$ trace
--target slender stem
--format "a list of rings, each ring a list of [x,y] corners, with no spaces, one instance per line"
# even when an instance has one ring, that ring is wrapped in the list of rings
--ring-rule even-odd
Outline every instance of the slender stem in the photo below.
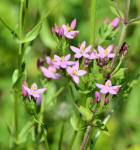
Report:
[[[14,113],[15,111],[14,116],[14,121],[15,131],[16,141],[18,141],[18,103],[19,89],[16,89],[14,95]],[[24,1],[25,0],[21,0],[20,3],[20,8],[19,23],[19,35],[21,39],[22,37],[22,33],[23,17]],[[24,45],[22,44],[19,45],[19,49],[18,64],[18,71],[19,69],[18,75],[18,79],[21,75],[21,69],[22,71],[21,67],[22,65],[23,49]]]
[[[128,20],[128,24],[130,24],[136,21],[139,21],[140,20],[140,16],[139,16],[135,18],[130,20],[129,22]]]
[[[124,24],[127,24],[129,12],[130,6],[130,0],[127,0],[126,12],[124,22]]]
[[[117,1],[115,0],[115,6],[116,10],[120,17],[121,22],[123,23],[124,22],[122,17],[118,8]]]
[[[43,134],[45,142],[46,150],[49,150],[49,147],[47,137],[45,133],[45,130],[43,129],[44,130]]]
[[[91,6],[90,19],[90,39],[89,40],[90,44],[94,44],[95,40],[95,24],[96,10],[96,0],[91,0]]]
[[[64,131],[64,121],[62,124],[60,135],[59,141],[58,150],[61,150],[62,143],[63,139]]]
[[[104,120],[103,122],[104,126],[110,118],[117,107],[119,102],[120,101],[116,101],[116,102],[109,113],[108,114]],[[96,142],[101,133],[101,130],[100,130],[98,131],[97,131],[95,135],[91,141],[90,150],[93,150]]]
[[[124,55],[122,55],[120,59],[119,63],[113,72],[111,73],[110,78],[117,72],[120,66],[121,65],[124,58]]]
[[[85,150],[86,144],[88,140],[88,138],[90,134],[92,127],[90,126],[88,126],[86,132],[82,143],[81,148],[80,150]]]
[[[111,69],[112,69],[116,61],[118,55],[120,51],[121,47],[122,46],[125,35],[126,31],[127,25],[123,24],[122,31],[120,37],[119,43],[116,51],[115,56],[112,61],[111,65]]]
[[[75,130],[72,136],[72,138],[70,142],[69,146],[67,150],[71,150],[76,137],[76,136],[78,132]]]
[[[15,131],[16,141],[18,141],[18,93],[19,92],[15,91],[14,96],[14,119]]]

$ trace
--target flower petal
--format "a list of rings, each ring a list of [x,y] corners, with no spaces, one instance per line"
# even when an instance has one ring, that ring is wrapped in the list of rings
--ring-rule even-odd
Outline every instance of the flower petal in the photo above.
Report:
[[[115,56],[115,54],[108,54],[108,58],[114,58]]]
[[[114,45],[112,44],[113,45],[109,45],[107,49],[108,53],[109,55],[114,48]]]
[[[86,46],[86,41],[83,41],[80,47],[81,48]]]
[[[105,94],[107,94],[109,91],[105,88],[104,88],[100,90],[100,93]]]
[[[105,88],[105,86],[101,84],[96,83],[96,86],[101,89],[104,88]]]
[[[106,87],[111,87],[112,85],[111,81],[109,80],[107,80],[105,84]]]
[[[79,77],[77,76],[73,76],[73,79],[76,84],[80,83],[79,82]]]
[[[76,19],[74,19],[71,23],[71,29],[74,29],[76,26]]]
[[[80,49],[73,46],[70,46],[70,48],[73,52],[78,53],[80,52]]]
[[[34,91],[39,94],[43,93],[46,89],[47,88],[41,88],[43,89],[38,89]]]
[[[78,72],[78,76],[82,76],[86,74],[88,72],[85,70],[79,70]]]
[[[76,58],[81,58],[83,55],[79,53],[78,53],[73,56]]]
[[[65,56],[64,60],[67,61],[70,59],[71,55],[72,54],[69,54]]]
[[[61,59],[58,55],[54,55],[54,59],[59,62],[61,61]]]

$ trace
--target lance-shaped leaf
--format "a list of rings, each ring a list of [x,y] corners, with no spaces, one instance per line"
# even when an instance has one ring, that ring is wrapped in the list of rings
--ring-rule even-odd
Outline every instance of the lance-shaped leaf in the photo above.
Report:
[[[74,130],[78,131],[79,129],[79,124],[80,118],[79,114],[75,114],[71,117],[70,121],[72,126]]]
[[[89,121],[93,120],[92,119],[92,112],[88,109],[82,106],[80,106],[79,110],[82,115],[84,120]]]

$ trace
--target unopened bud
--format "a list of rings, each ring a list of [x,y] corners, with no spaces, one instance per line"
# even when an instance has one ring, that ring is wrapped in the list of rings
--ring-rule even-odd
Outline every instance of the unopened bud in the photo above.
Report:
[[[44,60],[41,58],[40,57],[37,61],[37,67],[38,69],[42,66],[44,65]]]
[[[60,37],[64,35],[64,31],[63,27],[60,27],[59,32],[58,30],[58,34]]]
[[[39,105],[40,105],[42,101],[42,97],[41,96],[36,99],[36,104]]]
[[[27,92],[25,91],[24,86],[27,87],[28,87],[28,85],[26,81],[24,81],[24,84],[22,86],[22,96],[25,98],[27,96]]]
[[[95,93],[95,98],[96,102],[100,102],[101,98],[101,96],[99,92],[97,90]]]
[[[91,98],[90,103],[92,105],[94,101],[93,98]]]
[[[84,62],[84,67],[87,68],[88,68],[88,59],[86,58]]]
[[[128,53],[128,49],[129,47],[125,41],[122,46],[120,51],[122,52],[124,56]]]
[[[105,97],[104,104],[107,105],[109,101],[109,97],[107,97],[109,96]]]

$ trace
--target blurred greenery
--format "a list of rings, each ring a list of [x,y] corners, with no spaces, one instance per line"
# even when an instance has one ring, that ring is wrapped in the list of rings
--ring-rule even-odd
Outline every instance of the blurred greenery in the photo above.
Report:
[[[75,17],[77,20],[77,28],[80,32],[76,39],[72,41],[74,45],[80,43],[84,40],[89,41],[89,30],[90,0],[59,0],[33,0],[29,2],[29,6],[26,24],[26,31],[30,31],[37,22],[44,11],[53,8],[56,4],[58,2],[57,6],[46,20],[40,33],[36,40],[32,43],[32,47],[28,49],[25,57],[25,61],[27,66],[27,71],[29,82],[31,83],[35,81],[39,83],[38,78],[40,77],[40,73],[37,69],[36,64],[37,58],[46,56],[51,51],[55,51],[55,45],[56,43],[53,38],[51,32],[51,28],[55,22],[60,25],[63,23],[70,23]],[[140,93],[140,78],[132,91],[128,99],[122,99],[122,103],[107,124],[108,128],[110,131],[111,135],[109,136],[102,134],[97,141],[95,148],[95,150],[140,150],[140,99],[139,101]],[[13,129],[13,118],[14,120],[13,105],[12,75],[17,65],[18,45],[12,35],[4,25],[0,23],[0,97],[0,150],[8,150],[12,142],[8,128]],[[49,109],[46,108],[46,112],[45,117],[48,128],[49,127],[48,131],[49,141],[52,150],[56,150],[58,146],[51,141],[59,142],[59,136],[62,124],[65,122],[64,135],[64,142],[63,149],[66,149],[68,142],[71,138],[72,127],[69,127],[67,119],[71,114],[70,102],[72,98],[71,98],[69,93],[62,92],[62,93],[57,99],[60,105],[56,105],[57,109],[55,111],[53,105],[51,105],[51,95],[56,92],[63,82],[64,81],[59,81],[58,87],[53,83],[49,83],[50,89],[49,87],[50,92],[45,98],[46,102],[50,105]],[[126,38],[125,40],[129,46],[129,51],[124,64],[127,69],[128,67],[127,74],[128,80],[138,79],[140,74],[140,26],[136,25],[133,25],[128,27]],[[19,17],[19,0],[0,0],[0,17],[15,31],[17,31]],[[111,12],[110,6],[112,6],[113,2],[106,0],[97,1],[96,19],[96,44],[98,44],[100,40],[98,34],[99,27],[103,24],[105,17],[108,15],[111,21],[115,16]],[[20,129],[24,128],[26,121],[30,121],[31,117],[25,110],[21,97],[19,100],[19,123]],[[140,15],[140,0],[131,0],[131,5],[129,19]],[[21,149],[27,149],[26,145],[30,150],[34,149],[31,139],[32,134],[28,136],[29,141],[25,144],[21,144]],[[119,1],[119,5],[123,12],[125,11],[125,0]],[[119,36],[118,35],[114,41],[115,45],[117,44]],[[64,117],[62,110],[66,111]],[[76,99],[80,96],[74,95]],[[61,117],[61,121],[57,119]]]

